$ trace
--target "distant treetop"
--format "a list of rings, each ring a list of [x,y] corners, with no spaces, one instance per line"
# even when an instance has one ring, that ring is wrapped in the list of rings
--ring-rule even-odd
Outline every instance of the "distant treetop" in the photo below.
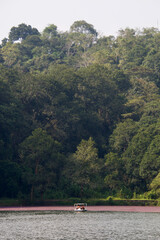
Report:
[[[19,24],[18,27],[12,27],[9,34],[9,41],[13,42],[18,40],[25,39],[27,36],[32,35],[40,35],[39,31],[35,28],[33,28],[29,25],[27,25],[23,23],[21,24]]]
[[[95,30],[92,24],[90,24],[83,20],[79,20],[81,21],[76,21],[71,25],[70,30],[72,32],[77,32],[85,34],[92,34],[96,36],[98,35],[97,31]]]

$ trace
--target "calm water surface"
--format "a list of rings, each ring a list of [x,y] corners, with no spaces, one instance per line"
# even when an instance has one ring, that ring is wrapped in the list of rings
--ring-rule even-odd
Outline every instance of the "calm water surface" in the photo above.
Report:
[[[82,240],[104,240],[108,239],[113,240],[160,240],[160,213],[145,213],[111,212],[93,212],[77,213],[68,211],[46,211],[44,212],[0,212],[0,240],[35,240]]]

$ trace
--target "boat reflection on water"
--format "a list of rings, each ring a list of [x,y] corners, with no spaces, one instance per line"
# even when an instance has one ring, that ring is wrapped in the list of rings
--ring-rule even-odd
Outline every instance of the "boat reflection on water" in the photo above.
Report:
[[[74,206],[74,211],[79,212],[83,212],[87,211],[86,206],[87,208],[87,203],[75,203]]]

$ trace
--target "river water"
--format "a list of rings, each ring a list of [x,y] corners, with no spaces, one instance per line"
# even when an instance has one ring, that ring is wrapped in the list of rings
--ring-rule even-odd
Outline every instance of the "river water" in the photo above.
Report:
[[[87,212],[79,213],[71,211],[34,211],[28,212],[0,212],[0,240],[61,240],[132,240],[160,240],[160,213],[145,213],[123,212]]]

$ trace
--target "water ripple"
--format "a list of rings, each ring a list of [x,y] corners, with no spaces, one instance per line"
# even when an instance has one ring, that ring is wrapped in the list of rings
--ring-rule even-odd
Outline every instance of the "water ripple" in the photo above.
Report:
[[[0,239],[3,240],[71,240],[142,240],[160,240],[160,230],[159,226],[160,218],[160,213],[140,213],[118,212],[90,212],[80,213],[60,211],[48,211],[44,212],[0,212]]]

